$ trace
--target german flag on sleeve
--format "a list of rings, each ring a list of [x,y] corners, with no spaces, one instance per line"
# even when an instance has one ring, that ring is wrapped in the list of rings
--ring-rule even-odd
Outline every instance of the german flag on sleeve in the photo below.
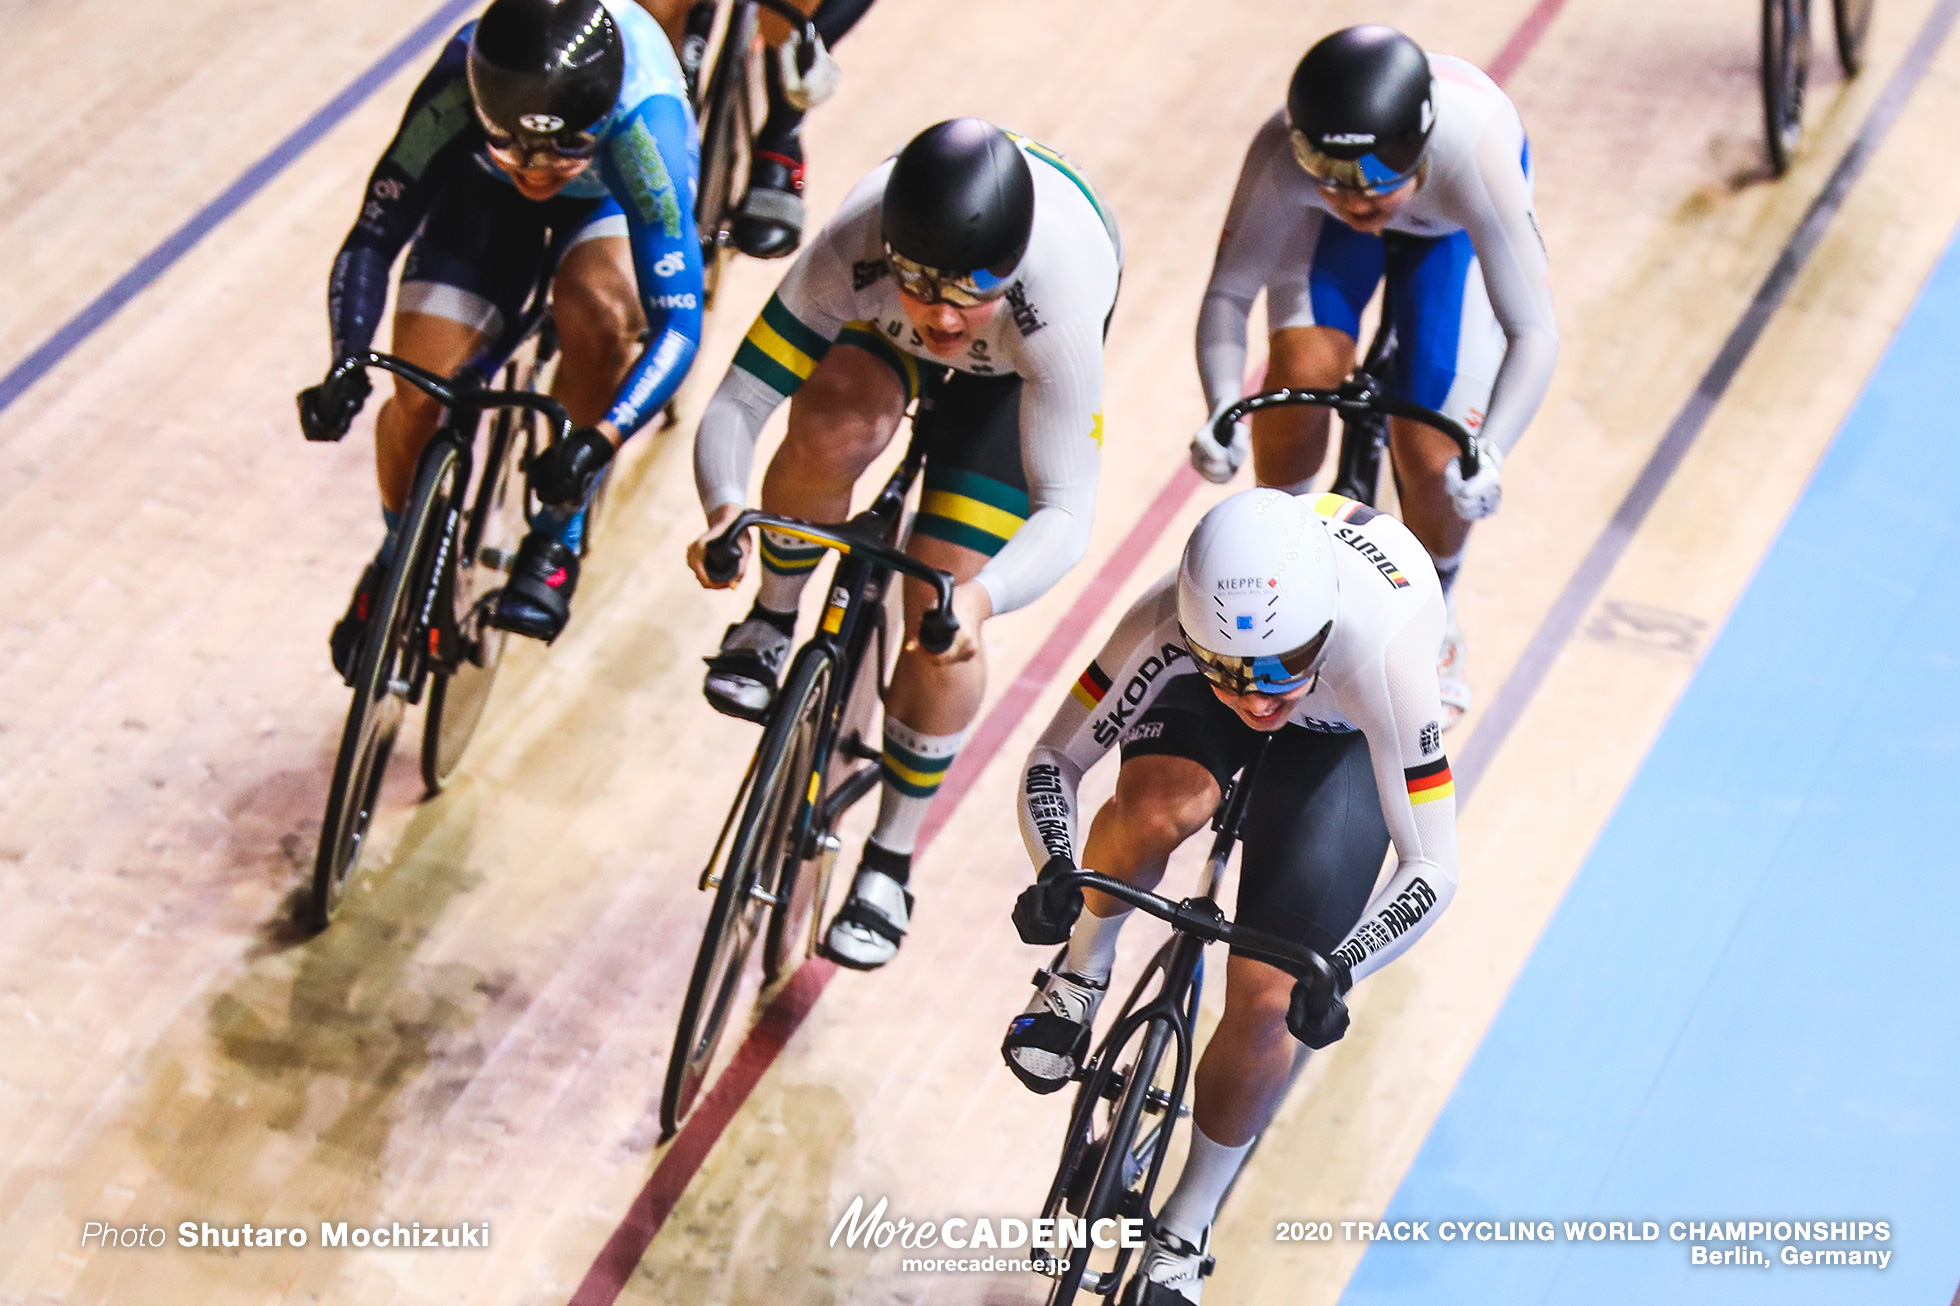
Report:
[[[1447,755],[1432,762],[1404,770],[1409,799],[1412,807],[1454,796],[1453,778]]]
[[[1110,685],[1110,678],[1093,659],[1071,690],[1072,695],[1086,710],[1093,711],[1105,695]]]

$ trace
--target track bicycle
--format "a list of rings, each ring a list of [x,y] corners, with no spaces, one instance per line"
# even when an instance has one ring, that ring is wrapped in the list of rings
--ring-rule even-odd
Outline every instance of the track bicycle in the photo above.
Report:
[[[1761,54],[1760,75],[1769,159],[1773,174],[1780,177],[1790,168],[1801,142],[1803,109],[1812,43],[1810,0],[1763,0],[1761,18]],[[1866,40],[1871,22],[1873,0],[1832,0],[1833,20],[1839,62],[1846,77],[1856,76],[1863,66]]]
[[[1466,480],[1476,475],[1480,464],[1478,446],[1467,429],[1442,413],[1394,396],[1386,387],[1395,346],[1393,327],[1385,323],[1377,332],[1362,366],[1336,389],[1277,389],[1247,396],[1221,412],[1212,427],[1212,439],[1229,449],[1235,424],[1255,412],[1277,407],[1310,406],[1328,407],[1340,416],[1344,428],[1332,492],[1372,506],[1376,497],[1391,417],[1401,417],[1426,425],[1450,437],[1458,445],[1461,472]]]
[[[784,0],[703,0],[689,11],[685,44],[700,39],[704,55],[699,68],[709,71],[704,84],[697,69],[692,79],[695,115],[700,124],[700,163],[695,215],[702,251],[704,305],[712,305],[726,258],[733,249],[732,225],[749,180],[755,136],[768,113],[762,61],[769,55],[758,34],[759,11],[765,9],[785,20],[794,31],[800,58],[812,57],[819,39],[812,19]]]
[[[1093,871],[1071,870],[1057,877],[1042,875],[1051,892],[1091,887],[1170,924],[1173,932],[1147,965],[1093,1056],[1076,1071],[1077,1090],[1058,1167],[1042,1205],[1042,1219],[1080,1219],[1080,1230],[1091,1232],[1104,1220],[1138,1220],[1148,1230],[1156,1214],[1155,1193],[1177,1122],[1191,1114],[1186,1098],[1195,1058],[1193,1045],[1203,977],[1203,946],[1221,941],[1287,971],[1300,985],[1337,987],[1333,965],[1315,950],[1226,920],[1216,897],[1241,828],[1264,744],[1222,798],[1213,820],[1214,838],[1197,895],[1177,902]],[[1117,1246],[1106,1264],[1091,1270],[1099,1251],[1091,1237],[1070,1238],[1066,1248],[1034,1252],[1055,1281],[1049,1300],[1052,1306],[1073,1302],[1083,1290],[1110,1300],[1122,1285],[1135,1249]],[[1037,987],[1050,977],[1046,968],[1034,976]],[[1058,968],[1066,954],[1065,947],[1050,964]]]
[[[487,622],[535,506],[524,473],[540,445],[539,418],[550,425],[553,440],[569,434],[570,420],[557,400],[539,392],[558,349],[542,297],[518,351],[502,368],[505,389],[485,389],[482,373],[470,366],[446,379],[390,354],[370,352],[342,364],[330,381],[356,368],[378,368],[404,378],[446,407],[445,422],[425,446],[352,676],[354,692],[338,750],[315,862],[310,914],[317,929],[329,925],[360,862],[390,755],[407,707],[426,702],[420,769],[429,794],[439,793],[455,771],[484,711],[508,637]],[[480,468],[476,462],[476,434],[486,411],[496,413]]]
[[[813,951],[839,840],[835,831],[845,812],[879,784],[880,735],[873,722],[897,652],[893,616],[899,605],[893,575],[909,576],[933,588],[935,601],[922,615],[918,639],[927,652],[944,652],[957,634],[952,577],[901,552],[906,499],[925,459],[916,431],[904,458],[868,509],[839,528],[747,510],[708,546],[705,568],[717,580],[733,579],[740,567],[740,536],[753,527],[765,527],[836,551],[840,557],[816,633],[797,651],[764,723],[764,731],[700,880],[700,889],[716,891],[679,1018],[659,1109],[664,1138],[673,1134],[697,1099],[732,1010],[749,953],[762,934],[764,986],[786,977]]]

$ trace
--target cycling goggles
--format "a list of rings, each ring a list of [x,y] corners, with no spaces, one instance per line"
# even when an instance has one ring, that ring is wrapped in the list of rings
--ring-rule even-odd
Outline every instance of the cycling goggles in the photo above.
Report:
[[[957,308],[971,308],[999,299],[1009,289],[1011,273],[1000,277],[985,269],[963,274],[945,273],[908,259],[887,247],[887,261],[902,292],[926,304],[948,304]]]
[[[479,116],[492,159],[503,167],[519,171],[546,169],[575,173],[591,159],[596,149],[597,137],[592,132],[564,130],[561,124],[558,130],[514,136]],[[549,123],[561,121],[552,117]]]
[[[1201,672],[1214,684],[1236,695],[1260,694],[1285,695],[1309,683],[1330,635],[1332,623],[1329,619],[1310,640],[1292,650],[1278,654],[1261,654],[1248,657],[1216,653],[1206,649],[1179,625],[1186,645]]]
[[[1397,171],[1372,152],[1355,159],[1336,158],[1315,148],[1305,133],[1296,128],[1291,131],[1293,152],[1298,163],[1320,187],[1374,196],[1379,196],[1397,190],[1421,172],[1422,157],[1405,170]]]

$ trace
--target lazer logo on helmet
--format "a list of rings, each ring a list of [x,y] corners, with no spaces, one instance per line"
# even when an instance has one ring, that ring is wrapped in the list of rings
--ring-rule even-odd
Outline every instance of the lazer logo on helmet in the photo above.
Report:
[[[1324,144],[1337,145],[1373,145],[1376,140],[1376,135],[1372,133],[1334,133],[1325,135],[1322,139]]]
[[[565,122],[561,117],[544,113],[528,113],[521,116],[518,120],[520,126],[527,131],[545,135],[555,134],[564,128]]]
[[[1098,744],[1107,747],[1118,739],[1137,713],[1140,705],[1147,695],[1151,684],[1178,660],[1190,658],[1189,652],[1181,646],[1165,642],[1157,654],[1146,658],[1126,684],[1114,709],[1094,723],[1093,734]]]

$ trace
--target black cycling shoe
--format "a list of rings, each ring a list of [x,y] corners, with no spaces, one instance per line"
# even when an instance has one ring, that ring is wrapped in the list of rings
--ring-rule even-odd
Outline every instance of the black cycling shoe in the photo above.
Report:
[[[774,259],[792,254],[799,245],[805,217],[803,200],[804,165],[800,143],[793,138],[782,150],[757,150],[748,187],[731,226],[732,239],[742,252],[756,259]]]
[[[345,683],[352,687],[355,665],[367,632],[368,624],[385,572],[377,558],[366,566],[355,589],[347,611],[336,623],[330,633],[330,653],[333,666]]]
[[[577,585],[580,564],[575,552],[554,536],[533,530],[525,537],[513,561],[509,580],[488,617],[489,625],[549,643],[561,633],[570,615],[570,602]]]

